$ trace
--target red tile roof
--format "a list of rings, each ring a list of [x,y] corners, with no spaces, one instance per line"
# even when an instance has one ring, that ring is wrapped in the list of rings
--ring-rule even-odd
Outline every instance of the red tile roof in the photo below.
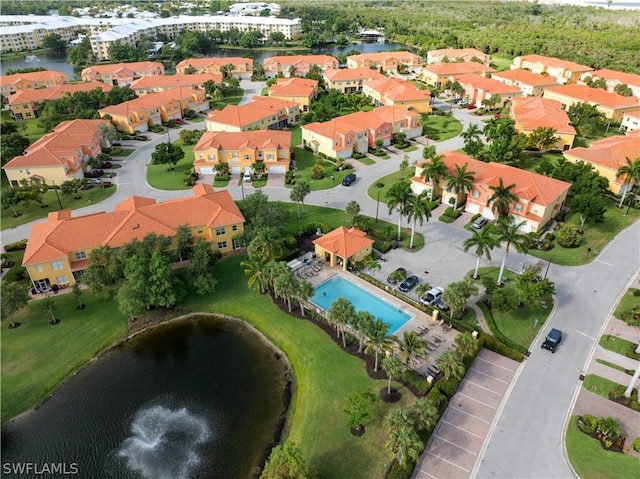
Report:
[[[75,251],[89,251],[97,246],[106,245],[115,248],[122,246],[136,238],[140,240],[149,233],[153,233],[174,236],[179,225],[216,227],[242,223],[244,219],[239,209],[227,191],[214,192],[210,185],[198,185],[192,189],[194,196],[157,203],[153,199],[139,198],[130,198],[119,204],[113,212],[105,212],[73,218],[68,216],[62,218],[54,213],[50,214],[46,221],[33,225],[23,260],[24,266],[65,258]]]
[[[468,170],[474,172],[475,178],[473,182],[474,186],[488,190],[490,186],[497,186],[501,177],[505,185],[515,184],[517,186],[512,191],[522,200],[546,206],[551,204],[566,191],[570,188],[571,184],[566,182],[518,168],[494,162],[486,163],[468,156],[464,154],[452,151],[445,151],[443,160],[450,174],[454,174],[456,166],[468,165]],[[413,181],[425,181],[419,177],[414,177]],[[428,160],[418,163],[418,166],[424,165]]]
[[[340,69],[330,69],[323,73],[323,76],[328,80],[332,82],[341,81],[348,81],[371,80],[385,78],[385,76],[377,71],[370,68],[364,68],[346,69],[342,68]]]
[[[336,58],[330,55],[293,55],[291,56],[275,56],[264,59],[263,66],[266,67],[272,64],[283,65],[296,65],[301,63],[306,64],[314,64],[318,65],[337,64],[338,62]]]
[[[502,95],[503,94],[521,94],[520,88],[514,86],[510,86],[498,81],[475,74],[466,74],[456,77],[456,80],[463,85],[468,85],[475,89],[483,90],[485,93]]]
[[[544,65],[558,68],[562,68],[566,70],[574,72],[589,71],[594,70],[590,67],[573,62],[559,59],[554,57],[550,57],[534,54],[526,55],[519,57],[522,61],[534,63],[540,63]]]
[[[179,73],[174,75],[158,76],[145,76],[135,81],[130,85],[131,89],[169,88],[182,86],[189,87],[199,86],[210,80],[217,84],[222,84],[222,75],[218,73],[182,74]]]
[[[253,59],[241,57],[213,57],[209,58],[191,58],[183,60],[176,65],[176,69],[192,67],[199,69],[205,69],[214,66],[218,66],[218,67],[230,64],[235,66],[240,65],[247,65],[247,70],[252,70],[253,66]]]
[[[36,102],[61,98],[67,94],[72,95],[77,92],[87,92],[99,88],[105,93],[111,90],[111,86],[98,81],[73,84],[65,84],[57,87],[43,88],[32,90],[26,90],[20,91],[8,97],[6,102],[10,105],[20,104],[30,102]]]
[[[347,58],[357,62],[368,60],[374,62],[382,62],[394,59],[400,62],[411,62],[419,64],[421,63],[421,57],[408,51],[395,51],[391,52],[384,52],[366,53],[350,56]]]
[[[543,87],[541,86],[550,86],[557,85],[557,82],[555,78],[551,76],[546,76],[534,73],[530,71],[521,69],[515,69],[513,70],[501,71],[492,74],[492,78],[500,78],[513,81],[518,81],[526,85]]]
[[[428,54],[432,56],[438,55],[453,59],[466,56],[482,58],[488,55],[476,49],[472,48],[454,49],[449,48],[447,49],[440,49],[436,50],[428,51]]]
[[[576,131],[574,127],[569,124],[570,122],[568,115],[562,108],[562,104],[558,101],[537,97],[514,97],[512,104],[512,113],[516,124],[521,125],[524,130],[531,131],[539,127],[552,127],[559,133],[576,135]]]
[[[75,161],[79,151],[88,155],[94,153],[89,146],[98,140],[98,125],[110,125],[107,120],[94,120],[76,119],[62,122],[50,133],[42,137],[27,148],[24,155],[18,156],[9,161],[3,168],[39,167],[67,165],[75,170]]]
[[[617,171],[619,167],[625,164],[627,158],[632,160],[638,157],[640,153],[640,130],[636,130],[626,134],[625,136],[615,136],[595,141],[588,148],[582,147],[573,148],[564,152],[565,155],[612,170]],[[616,183],[623,184],[625,178],[617,178]]]
[[[640,100],[635,97],[627,97],[611,92],[596,88],[591,88],[585,85],[579,84],[568,84],[559,86],[546,88],[544,93],[551,92],[582,102],[600,105],[606,107],[615,109],[636,106],[640,106]]]
[[[636,74],[621,72],[613,70],[607,69],[602,69],[600,70],[593,71],[588,74],[593,80],[597,80],[598,78],[602,78],[606,80],[613,80],[617,81],[622,84],[629,86],[640,87],[640,75]]]
[[[494,68],[475,62],[457,62],[453,63],[445,63],[428,65],[422,70],[435,74],[439,76],[460,75],[474,73],[492,73],[496,71]]]
[[[47,82],[54,79],[60,78],[64,81],[68,81],[68,75],[57,71],[49,70],[34,72],[26,73],[19,73],[8,75],[4,75],[0,76],[0,85],[11,85],[21,81],[36,82]]]
[[[276,84],[272,85],[268,90],[269,96],[300,96],[307,97],[317,90],[318,84],[318,80],[307,79],[296,77],[291,78],[279,78]]]
[[[193,151],[195,152],[209,148],[213,148],[232,151],[244,149],[259,150],[267,148],[273,148],[290,150],[291,146],[291,131],[264,130],[257,131],[237,132],[205,132],[195,146]]]
[[[415,87],[414,84],[400,79],[390,78],[383,78],[365,82],[364,86],[371,89],[395,102],[400,101],[425,100],[429,100],[431,96],[429,90],[420,90]]]
[[[140,62],[135,62],[123,63],[109,64],[93,65],[82,70],[81,76],[83,77],[90,74],[102,75],[109,74],[114,74],[122,70],[129,70],[133,72],[151,70],[159,70],[164,73],[164,66],[161,62],[145,61]]]
[[[207,117],[207,121],[217,122],[239,127],[243,127],[269,117],[283,109],[289,110],[300,106],[296,103],[276,98],[255,96],[252,102],[240,106],[230,105],[226,105],[222,110],[214,111]]]
[[[335,254],[344,259],[347,259],[370,246],[374,244],[374,240],[366,237],[366,233],[354,227],[348,229],[343,226],[341,226],[313,241],[314,244],[319,246],[326,250]]]

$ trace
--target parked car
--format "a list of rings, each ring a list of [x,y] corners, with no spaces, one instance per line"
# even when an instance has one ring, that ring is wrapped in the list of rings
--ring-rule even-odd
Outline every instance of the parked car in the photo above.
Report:
[[[398,280],[395,276],[396,276],[395,273],[402,273],[405,279],[407,276],[407,272],[405,268],[400,267],[393,271],[387,278],[387,282],[390,284],[395,284],[399,281]]]
[[[449,306],[441,299],[435,304],[436,308],[437,308],[442,311],[445,312],[449,311]]]
[[[420,298],[420,302],[425,305],[435,305],[442,297],[443,292],[443,288],[439,287],[435,287],[430,289],[427,293]]]
[[[243,181],[246,183],[250,183],[252,180],[252,176],[250,172],[245,172],[243,177]]]
[[[404,292],[408,292],[412,289],[419,283],[419,279],[417,276],[413,275],[408,277],[401,283],[399,287],[400,291]]]
[[[99,178],[94,178],[89,180],[89,184],[96,185],[98,185],[102,183],[102,180]]]
[[[480,216],[473,221],[472,226],[475,229],[482,229],[489,221],[487,218]]]
[[[184,124],[184,121],[181,119],[177,118],[173,120],[175,124],[180,125]]]
[[[542,344],[541,348],[549,350],[553,353],[555,353],[557,346],[561,343],[562,337],[562,331],[553,328],[548,334],[545,340]]]
[[[475,105],[471,104],[470,103],[467,107],[468,110],[473,110],[477,108]]]
[[[351,173],[349,174],[343,178],[342,183],[342,185],[346,186],[350,186],[356,179],[356,175],[355,173]]]

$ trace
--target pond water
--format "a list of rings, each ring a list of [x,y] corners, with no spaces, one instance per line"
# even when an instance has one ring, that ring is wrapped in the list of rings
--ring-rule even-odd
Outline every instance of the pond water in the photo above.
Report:
[[[57,393],[37,409],[3,426],[2,437],[2,471],[6,473],[17,464],[32,463],[39,465],[51,464],[77,470],[77,477],[96,478],[178,479],[195,478],[239,478],[252,477],[278,439],[289,393],[286,362],[241,322],[202,317],[194,320],[180,320],[155,328],[106,353],[64,384]],[[18,477],[37,477],[27,474]]]
[[[4,74],[9,69],[16,69],[41,67],[62,72],[68,75],[71,80],[76,74],[79,80],[81,69],[68,64],[68,54],[58,54],[51,52],[37,55],[39,62],[27,62],[25,57],[2,60],[0,64],[0,74]],[[335,55],[352,50],[356,50],[362,53],[368,53],[382,51],[388,51],[400,49],[411,50],[404,45],[398,43],[363,42],[344,46],[330,45],[320,46],[304,52],[294,52],[298,54],[324,54]],[[220,57],[241,56],[247,53],[252,55],[255,61],[261,63],[268,57],[287,54],[287,50],[262,50],[240,49],[220,49],[209,55],[213,57]]]

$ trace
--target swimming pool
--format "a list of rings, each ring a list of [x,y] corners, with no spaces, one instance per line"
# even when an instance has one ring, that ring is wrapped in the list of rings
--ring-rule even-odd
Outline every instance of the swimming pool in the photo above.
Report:
[[[315,288],[315,293],[311,301],[325,310],[329,309],[331,305],[337,298],[342,297],[350,301],[353,305],[356,311],[367,311],[377,318],[381,319],[390,326],[389,333],[393,334],[412,317],[408,314],[403,312],[397,308],[340,276],[336,275],[322,283]]]

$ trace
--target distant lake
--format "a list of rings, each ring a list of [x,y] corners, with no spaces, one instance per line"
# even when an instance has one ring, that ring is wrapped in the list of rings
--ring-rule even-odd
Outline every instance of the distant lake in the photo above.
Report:
[[[43,54],[37,55],[40,61],[36,62],[27,62],[25,57],[2,60],[0,64],[0,74],[4,75],[8,69],[19,69],[33,67],[40,67],[61,72],[67,74],[71,79],[78,75],[78,79],[82,69],[68,64],[68,54],[57,54],[53,52],[48,52]],[[405,45],[399,43],[363,42],[362,43],[350,44],[343,46],[333,45],[327,45],[300,52],[293,51],[290,53],[301,54],[327,54],[335,56],[340,53],[344,53],[351,50],[356,50],[362,53],[368,53],[401,49],[414,51]],[[288,54],[287,50],[263,50],[241,49],[218,49],[209,57],[237,57],[247,54],[251,54],[256,62],[262,63],[267,58],[274,56]]]

